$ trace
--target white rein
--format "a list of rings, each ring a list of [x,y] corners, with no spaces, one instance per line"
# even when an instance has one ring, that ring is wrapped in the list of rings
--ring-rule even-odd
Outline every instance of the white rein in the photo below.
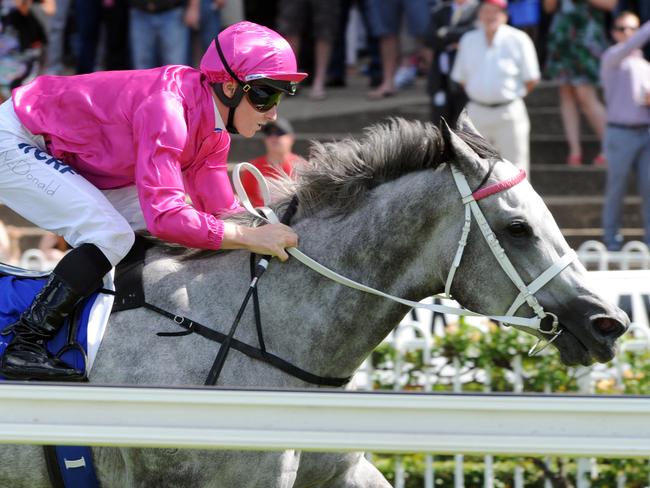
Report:
[[[577,258],[575,253],[572,249],[553,264],[529,285],[525,284],[503,250],[483,214],[463,174],[453,166],[450,166],[465,208],[465,222],[457,251],[445,285],[445,294],[439,298],[451,298],[450,291],[456,271],[460,264],[471,226],[471,216],[473,215],[485,239],[501,267],[520,292],[504,316],[494,316],[481,314],[462,308],[417,302],[394,296],[354,281],[335,272],[317,262],[294,247],[286,249],[287,253],[314,271],[342,285],[361,291],[389,299],[412,308],[424,308],[436,313],[470,316],[485,317],[503,323],[531,329],[533,334],[537,332],[552,337],[547,340],[539,339],[529,352],[529,356],[540,352],[558,337],[562,331],[559,327],[557,316],[545,311],[533,295]],[[242,205],[249,213],[268,223],[279,223],[278,217],[268,206],[270,199],[269,187],[264,177],[256,167],[249,163],[240,163],[235,168],[233,174],[233,185]],[[254,208],[241,182],[240,173],[242,169],[249,171],[256,179],[260,189],[264,206]],[[511,315],[525,302],[535,311],[536,317],[527,318]],[[525,177],[525,173],[521,173],[509,184],[483,196],[488,196],[518,183]],[[548,316],[552,317],[553,323],[548,331],[541,328],[542,319]]]

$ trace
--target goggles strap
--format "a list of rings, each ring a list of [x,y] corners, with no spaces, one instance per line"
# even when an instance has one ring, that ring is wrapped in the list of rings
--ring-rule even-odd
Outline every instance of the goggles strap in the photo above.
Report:
[[[234,124],[234,117],[236,109],[236,107],[230,107],[229,110],[228,118],[226,126],[227,131],[232,134],[238,134],[238,130],[236,128]]]

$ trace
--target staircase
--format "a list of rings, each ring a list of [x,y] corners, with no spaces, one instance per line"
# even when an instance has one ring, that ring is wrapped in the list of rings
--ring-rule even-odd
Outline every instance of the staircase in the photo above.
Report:
[[[559,111],[557,87],[543,82],[526,100],[531,120],[531,182],[546,202],[571,246],[575,248],[588,239],[600,240],[602,236],[601,217],[605,187],[606,169],[592,166],[588,163],[599,153],[599,143],[583,120],[583,152],[586,164],[581,167],[565,166],[566,150]],[[282,102],[279,113],[291,121],[296,131],[295,152],[307,157],[311,140],[325,141],[360,135],[364,127],[391,116],[428,120],[428,98],[424,92],[424,81],[419,79],[416,85],[401,92],[396,96],[376,101],[366,100],[366,80],[359,76],[351,76],[345,89],[330,90],[328,99],[321,102],[311,102],[304,93]],[[622,233],[626,240],[643,239],[639,194],[631,183],[625,203]],[[233,163],[249,160],[264,153],[263,138],[259,134],[250,140],[234,135],[229,159]],[[22,249],[35,246],[39,232],[29,223],[4,206],[0,206],[0,218],[7,224],[30,229],[19,243]]]
[[[601,215],[604,199],[606,176],[606,168],[591,166],[590,161],[601,151],[597,137],[589,129],[586,121],[582,120],[582,142],[585,165],[578,167],[569,167],[565,163],[567,152],[560,113],[557,87],[549,83],[542,83],[526,100],[531,120],[531,182],[548,206],[570,245],[575,248],[588,239],[602,240]],[[375,102],[365,101],[365,86],[361,84],[348,88],[359,96],[356,100],[349,94],[338,100],[328,100],[319,105],[299,98],[291,100],[281,106],[282,115],[290,119],[296,131],[295,152],[307,156],[311,140],[324,141],[359,135],[366,126],[391,116],[428,120],[428,98],[421,83],[417,86],[402,92],[396,97]],[[643,234],[639,195],[634,185],[630,183],[628,196],[625,201],[622,233],[626,241],[643,239]],[[251,140],[233,138],[230,161],[237,162],[249,160],[265,152],[261,136]]]

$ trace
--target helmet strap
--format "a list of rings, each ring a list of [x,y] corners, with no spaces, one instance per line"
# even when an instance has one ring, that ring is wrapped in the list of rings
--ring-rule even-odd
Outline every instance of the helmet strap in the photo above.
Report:
[[[237,84],[235,91],[232,97],[228,97],[223,90],[223,87],[221,83],[214,83],[212,86],[214,92],[219,99],[225,106],[229,108],[228,119],[226,125],[227,131],[232,134],[239,134],[234,124],[234,118],[236,109],[244,96],[244,92],[241,86]]]
[[[213,90],[222,103],[228,107],[229,107],[229,114],[226,129],[233,134],[238,134],[238,132],[234,125],[234,119],[235,111],[242,99],[244,94],[244,90],[248,90],[250,86],[239,79],[230,67],[224,55],[217,36],[214,40],[215,46],[218,54],[223,66],[232,79],[237,83],[237,87],[232,98],[227,97],[223,91],[222,84],[213,84]]]

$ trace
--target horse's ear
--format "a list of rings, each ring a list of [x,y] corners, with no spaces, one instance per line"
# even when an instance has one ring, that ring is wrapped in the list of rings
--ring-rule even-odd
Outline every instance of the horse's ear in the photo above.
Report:
[[[448,151],[454,155],[456,159],[468,159],[470,160],[477,159],[477,155],[470,146],[461,139],[449,126],[444,118],[442,118],[440,124],[440,128],[445,145]]]
[[[476,152],[452,130],[443,118],[440,123],[440,128],[447,152],[452,155],[452,158],[458,167],[464,168],[465,174],[471,174],[481,171],[482,161]]]
[[[476,128],[472,122],[468,114],[466,109],[463,110],[457,120],[456,127],[457,130],[461,130],[465,132],[471,133],[480,137],[483,137]]]

